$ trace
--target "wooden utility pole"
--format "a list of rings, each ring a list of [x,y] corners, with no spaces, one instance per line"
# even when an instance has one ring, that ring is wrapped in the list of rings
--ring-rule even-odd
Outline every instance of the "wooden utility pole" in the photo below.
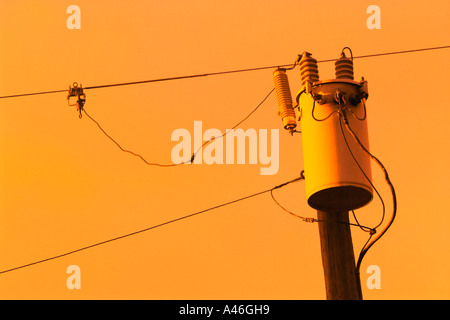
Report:
[[[322,258],[325,280],[327,300],[362,300],[361,288],[359,278],[356,274],[354,253],[349,222],[349,216],[348,212],[330,212],[318,211],[318,220]]]

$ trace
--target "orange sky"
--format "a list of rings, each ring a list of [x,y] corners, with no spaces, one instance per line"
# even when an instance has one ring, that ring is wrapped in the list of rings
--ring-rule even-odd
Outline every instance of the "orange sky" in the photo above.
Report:
[[[345,6],[335,1],[80,1],[46,1],[2,1],[0,5],[0,95],[64,89],[75,81],[87,86],[291,63],[304,51],[311,52],[317,60],[338,58],[342,48],[349,45],[355,56],[377,53],[448,45],[450,3],[444,0],[416,1],[345,1]],[[298,176],[303,167],[301,135],[290,136],[282,127],[274,94],[239,129],[280,129],[278,174],[260,175],[261,164],[188,165],[169,168],[150,167],[131,155],[121,152],[86,116],[80,120],[74,107],[67,106],[66,93],[44,95],[0,100],[0,271],[46,258],[150,226],[273,187]],[[326,299],[317,224],[306,224],[284,212],[266,194],[169,225],[68,256],[0,275],[0,299]],[[355,80],[364,76],[369,84],[368,115],[370,148],[388,169],[398,197],[398,217],[389,231],[365,256],[361,269],[364,299],[446,299],[450,298],[448,228],[450,207],[447,194],[450,157],[446,141],[450,134],[447,120],[450,113],[445,95],[448,83],[450,49],[355,60]],[[86,91],[86,110],[125,148],[138,152],[151,162],[169,163],[174,142],[170,138],[174,129],[183,128],[193,132],[194,121],[202,121],[203,129],[216,128],[223,132],[245,117],[273,87],[272,69],[251,72]],[[300,182],[275,191],[278,199],[288,209],[315,218],[316,212],[306,204],[304,184]],[[378,224],[382,205],[377,199],[357,212],[361,224]],[[81,30],[68,30],[66,7],[76,3],[81,9]],[[373,3],[381,8],[381,30],[368,30],[366,8]],[[389,190],[378,167],[374,163],[372,175],[391,213],[392,205]],[[369,290],[365,285],[369,265],[381,267],[381,290]],[[66,268],[77,264],[81,271],[81,289],[68,290]],[[356,256],[368,235],[356,228],[351,228]],[[319,72],[322,80],[335,77],[333,63],[320,63]],[[293,95],[301,88],[298,68],[288,73]]]

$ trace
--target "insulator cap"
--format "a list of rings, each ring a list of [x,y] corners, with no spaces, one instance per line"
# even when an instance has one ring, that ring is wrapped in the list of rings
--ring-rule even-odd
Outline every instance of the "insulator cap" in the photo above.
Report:
[[[345,55],[342,55],[335,63],[335,71],[336,79],[347,79],[354,80],[354,76],[353,63],[352,59],[345,57]]]
[[[303,53],[299,63],[299,65],[301,77],[302,86],[305,86],[307,80],[313,83],[319,81],[319,77],[317,61],[316,59],[312,57],[310,53],[306,52],[304,53]]]

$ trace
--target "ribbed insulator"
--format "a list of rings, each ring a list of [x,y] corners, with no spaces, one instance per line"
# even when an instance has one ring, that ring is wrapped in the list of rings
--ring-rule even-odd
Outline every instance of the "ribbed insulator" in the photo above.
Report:
[[[336,79],[347,79],[354,80],[353,63],[352,59],[343,56],[335,62],[335,71]]]
[[[301,76],[302,86],[306,86],[305,85],[308,80],[313,83],[319,81],[319,77],[317,61],[316,59],[312,57],[310,53],[304,53],[301,58],[299,64]]]
[[[292,132],[297,126],[296,122],[295,113],[293,106],[292,98],[288,78],[285,69],[278,68],[274,70],[273,75],[274,84],[279,108],[280,116],[284,124],[284,128]]]

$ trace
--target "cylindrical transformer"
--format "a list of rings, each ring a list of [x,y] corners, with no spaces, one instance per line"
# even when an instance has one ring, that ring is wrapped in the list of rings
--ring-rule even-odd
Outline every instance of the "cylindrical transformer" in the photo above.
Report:
[[[365,153],[352,136],[347,128],[340,112],[345,112],[349,126],[365,147],[369,150],[369,145],[367,119],[365,115],[366,109],[364,98],[367,97],[367,81],[358,82],[347,79],[333,79],[315,82],[310,93],[301,94],[299,103],[301,108],[301,124],[306,194],[308,203],[311,207],[321,211],[334,212],[347,211],[359,208],[369,203],[373,197],[371,182],[371,166],[370,157]]]

